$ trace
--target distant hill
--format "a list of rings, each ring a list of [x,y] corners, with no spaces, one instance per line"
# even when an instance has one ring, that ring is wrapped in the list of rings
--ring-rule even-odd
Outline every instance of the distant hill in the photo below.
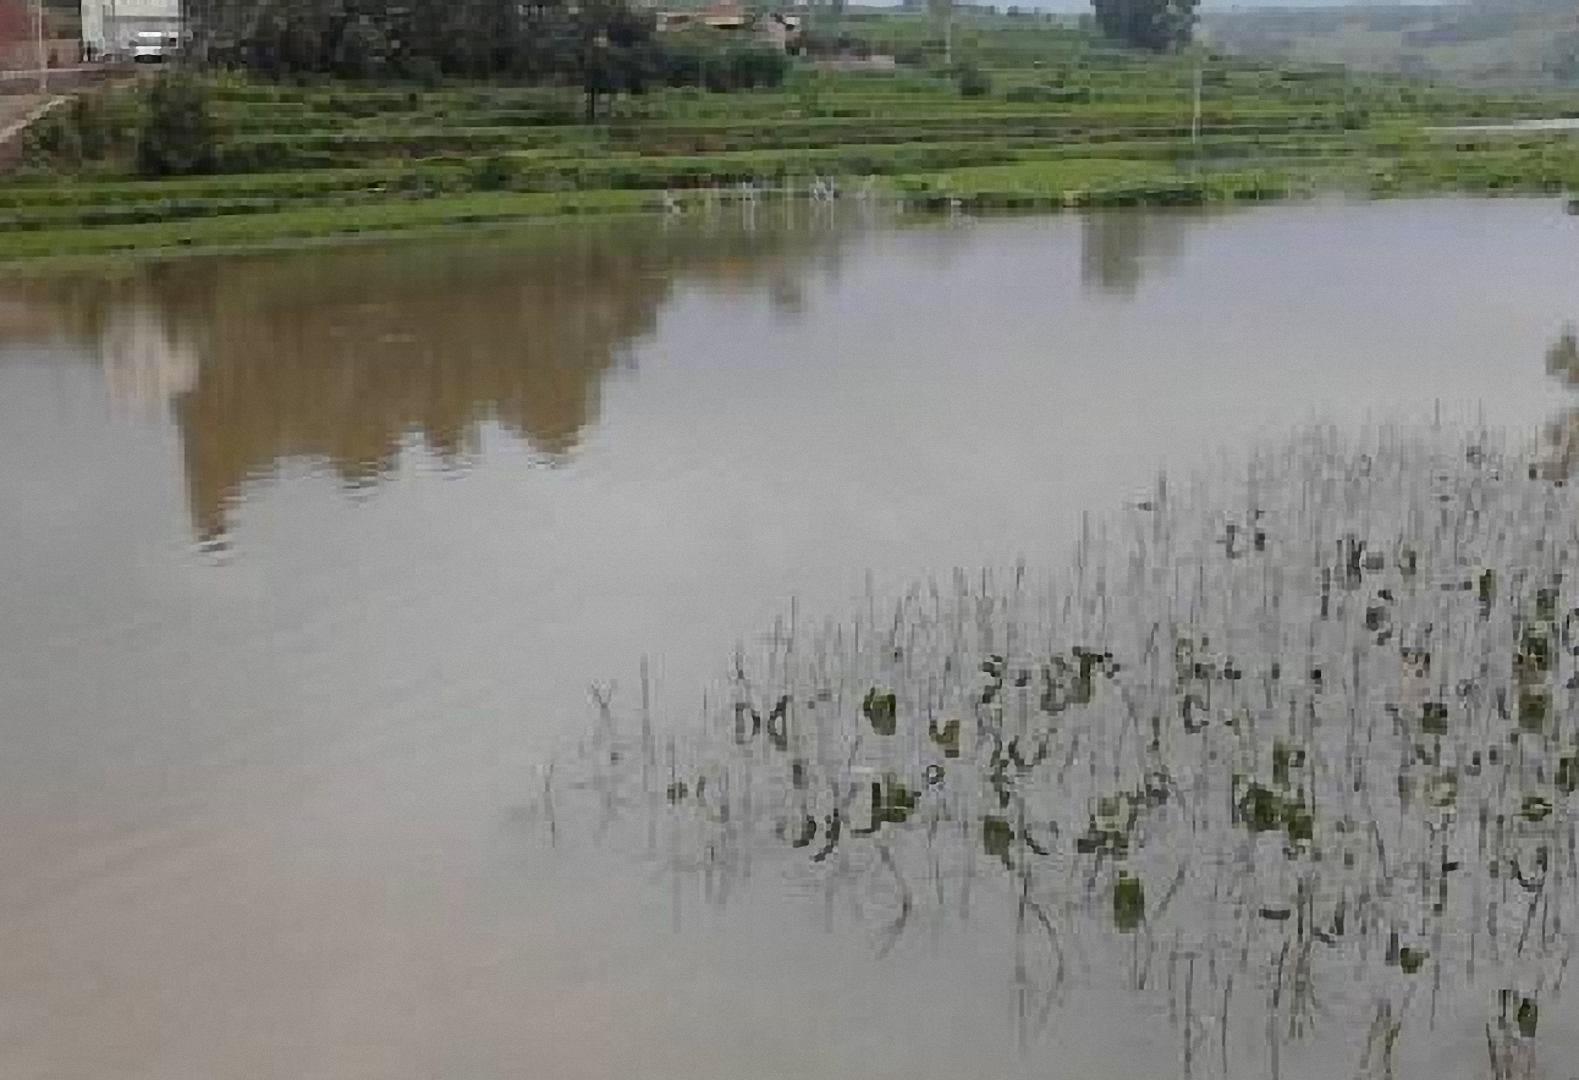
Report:
[[[1303,61],[1337,61],[1364,70],[1425,75],[1475,86],[1579,86],[1579,0],[1480,0],[1474,3],[1446,5],[1365,4],[1339,6],[1204,10],[1201,27],[1202,38],[1230,51]]]

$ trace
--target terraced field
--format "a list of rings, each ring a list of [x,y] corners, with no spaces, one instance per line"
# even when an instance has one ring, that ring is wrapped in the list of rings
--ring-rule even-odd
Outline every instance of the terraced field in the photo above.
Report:
[[[1336,187],[1379,195],[1437,190],[1561,192],[1579,186],[1579,140],[1560,132],[1434,136],[1426,129],[1463,122],[1579,114],[1579,94],[1477,93],[1324,67],[1297,68],[1203,53],[1158,57],[1120,51],[1078,30],[1041,19],[977,16],[961,19],[952,53],[987,75],[988,92],[967,96],[945,66],[935,26],[919,15],[864,12],[836,28],[909,61],[893,72],[839,73],[798,68],[781,89],[718,93],[678,88],[618,99],[597,123],[585,123],[581,99],[573,89],[492,85],[266,84],[230,75],[205,75],[217,137],[210,175],[139,180],[133,152],[142,104],[136,90],[104,91],[61,109],[29,132],[24,162],[0,191],[0,261],[55,255],[233,246],[343,233],[398,232],[586,212],[679,211],[706,202],[859,192],[925,206],[1004,208],[1262,199]]]

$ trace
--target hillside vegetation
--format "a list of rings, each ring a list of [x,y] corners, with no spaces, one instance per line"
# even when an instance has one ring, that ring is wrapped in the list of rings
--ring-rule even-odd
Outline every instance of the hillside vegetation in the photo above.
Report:
[[[1570,0],[1481,0],[1471,3],[1436,5],[1351,5],[1321,8],[1288,8],[1209,13],[1201,20],[1206,37],[1219,46],[1237,52],[1287,61],[1343,63],[1360,70],[1420,75],[1478,86],[1579,87],[1579,8]]]

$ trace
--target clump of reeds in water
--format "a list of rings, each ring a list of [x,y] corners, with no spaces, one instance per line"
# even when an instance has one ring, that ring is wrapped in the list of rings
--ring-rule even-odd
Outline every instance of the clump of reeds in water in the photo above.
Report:
[[[1008,900],[1019,939],[1015,976],[1023,1016],[1046,1015],[1078,981],[1103,977],[1166,1001],[1184,1075],[1277,1076],[1288,1047],[1316,1024],[1349,1055],[1329,1075],[1391,1076],[1403,1056],[1468,1006],[1485,1026],[1485,1073],[1497,1079],[1538,1074],[1536,1046],[1561,994],[1576,927],[1575,791],[1579,784],[1579,503],[1571,487],[1490,436],[1399,429],[1354,438],[1317,430],[1252,454],[1239,473],[1169,483],[1082,538],[1071,566],[1051,578],[959,574],[834,625],[779,625],[756,654],[742,653],[696,732],[658,737],[646,715],[624,722],[607,699],[584,761],[608,806],[643,807],[657,825],[655,852],[723,897],[752,865],[772,862],[829,890],[888,895],[881,950],[927,909],[943,912],[988,889]]]

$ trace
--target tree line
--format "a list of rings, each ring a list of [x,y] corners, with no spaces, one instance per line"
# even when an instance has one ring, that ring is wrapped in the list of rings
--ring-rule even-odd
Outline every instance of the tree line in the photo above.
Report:
[[[306,75],[369,80],[492,79],[579,87],[585,96],[587,120],[596,120],[599,102],[620,92],[638,94],[653,86],[702,87],[716,91],[780,86],[790,63],[781,47],[744,35],[700,29],[658,34],[653,11],[633,8],[628,0],[186,0],[189,56],[200,66],[235,69],[273,79]],[[219,141],[208,82],[177,72],[144,85],[133,111],[110,109],[111,96],[86,96],[48,122],[35,125],[30,145],[42,158],[78,162],[126,155],[142,176],[202,173],[218,168]],[[1189,41],[1197,0],[1093,0],[1097,21],[1107,35],[1133,46],[1166,52]],[[811,55],[869,53],[871,45],[837,28],[808,27],[801,44]],[[949,70],[963,96],[983,96],[992,89],[989,75],[967,58]]]
[[[274,78],[313,74],[359,79],[391,78],[424,81],[450,77],[570,84],[584,91],[589,119],[596,116],[598,100],[620,92],[641,93],[653,86],[703,86],[718,91],[780,84],[789,64],[781,49],[755,40],[725,42],[704,33],[657,34],[653,11],[633,8],[626,0],[186,0],[192,52],[205,64],[239,69]]]
[[[598,97],[621,91],[640,92],[649,86],[707,85],[716,90],[777,84],[787,66],[780,49],[753,41],[726,44],[699,34],[658,34],[653,11],[632,6],[629,0],[186,0],[186,12],[194,49],[203,61],[277,77],[308,73],[367,79],[456,77],[570,83],[583,87],[593,110]],[[1190,41],[1198,0],[1093,0],[1095,22],[1106,37],[1139,48],[1166,52]],[[949,0],[935,6],[951,12]]]
[[[1156,52],[1172,51],[1190,42],[1197,19],[1196,9],[1200,0],[1092,0],[1095,20],[1104,36],[1133,47]]]

